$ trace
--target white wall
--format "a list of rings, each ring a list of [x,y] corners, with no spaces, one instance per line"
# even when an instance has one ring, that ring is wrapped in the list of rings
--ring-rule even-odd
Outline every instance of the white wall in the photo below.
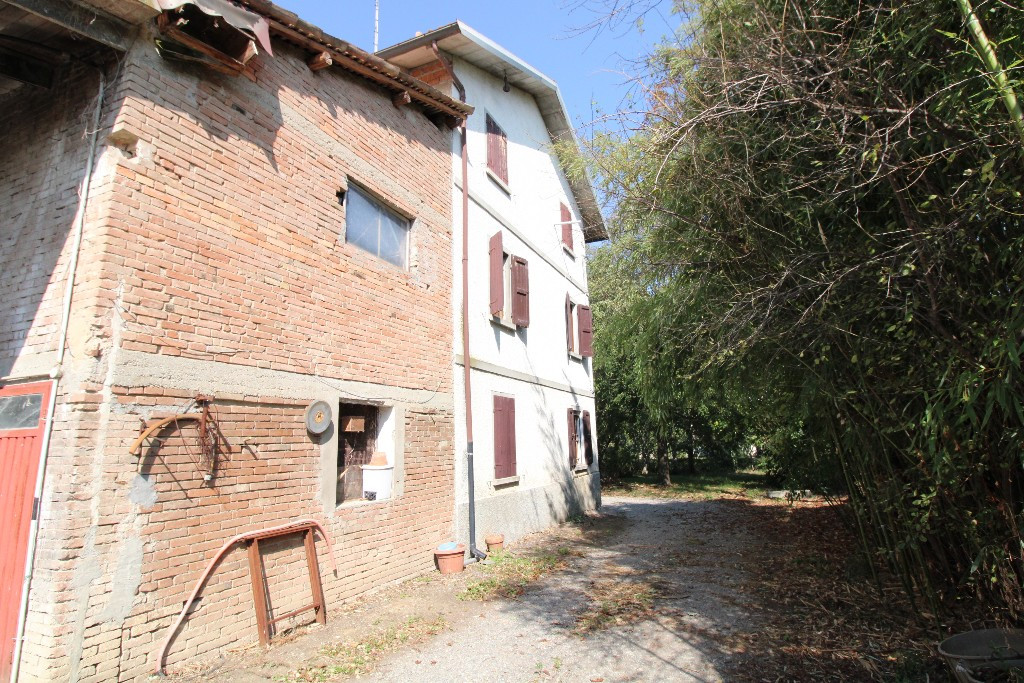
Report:
[[[596,430],[591,359],[571,358],[566,349],[565,300],[567,292],[576,303],[587,303],[584,243],[580,225],[573,225],[575,258],[561,247],[560,204],[565,202],[576,220],[581,216],[563,174],[550,150],[550,139],[533,96],[516,88],[504,94],[501,80],[459,59],[455,70],[465,86],[468,102],[476,108],[468,123],[470,208],[469,253],[470,282],[469,301],[470,344],[473,361],[486,369],[472,369],[476,493],[478,504],[478,538],[491,531],[502,532],[510,539],[564,519],[574,511],[599,505],[596,458],[590,472],[570,472],[568,459],[567,408],[574,407],[591,412],[596,455]],[[505,251],[528,259],[530,283],[530,327],[512,330],[493,322],[489,309],[489,238],[500,229]],[[494,393],[515,396],[518,483],[502,487],[494,487],[493,398]],[[454,139],[453,207],[454,334],[456,353],[461,355],[461,166],[458,135]],[[457,463],[456,483],[457,528],[464,530],[468,479],[462,452],[465,445],[465,415],[461,383],[462,367],[456,366],[456,402]],[[486,117],[489,113],[508,136],[508,195],[487,173]]]

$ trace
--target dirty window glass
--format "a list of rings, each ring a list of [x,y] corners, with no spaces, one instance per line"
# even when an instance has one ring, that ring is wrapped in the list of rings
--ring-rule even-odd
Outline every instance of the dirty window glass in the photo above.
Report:
[[[347,193],[346,204],[346,241],[351,243],[389,262],[404,268],[406,263],[410,222],[387,208],[364,192],[354,187],[350,187]]]
[[[42,394],[27,394],[14,396],[0,397],[0,430],[24,429],[37,427],[39,422],[42,403]]]

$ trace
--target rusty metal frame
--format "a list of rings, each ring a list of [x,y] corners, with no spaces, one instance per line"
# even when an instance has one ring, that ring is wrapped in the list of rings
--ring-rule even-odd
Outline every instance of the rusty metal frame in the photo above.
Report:
[[[316,617],[316,621],[322,625],[326,623],[325,603],[315,547],[314,531],[317,525],[313,523],[307,523],[298,526],[255,534],[246,540],[250,572],[260,645],[269,645],[272,636],[271,628],[274,624],[298,615],[312,609]],[[267,601],[267,594],[264,578],[262,559],[258,541],[303,532],[303,541],[310,581],[313,602],[271,619]]]
[[[216,424],[212,419],[210,407],[214,397],[200,394],[193,399],[193,403],[200,407],[200,413],[183,413],[157,419],[147,423],[140,434],[130,446],[129,452],[138,458],[142,455],[143,445],[157,433],[169,425],[173,424],[177,427],[181,421],[198,421],[200,448],[200,467],[204,473],[204,479],[210,480],[216,468],[216,459],[219,433],[216,428]]]

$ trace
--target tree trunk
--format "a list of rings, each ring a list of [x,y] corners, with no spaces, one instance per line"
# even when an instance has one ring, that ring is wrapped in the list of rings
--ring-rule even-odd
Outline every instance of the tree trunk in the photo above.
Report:
[[[688,445],[687,456],[688,472],[691,476],[696,474],[695,457],[694,430],[692,421],[688,426]]]
[[[666,486],[670,486],[672,482],[670,476],[667,439],[659,438],[657,445],[657,453],[658,469],[662,484]]]

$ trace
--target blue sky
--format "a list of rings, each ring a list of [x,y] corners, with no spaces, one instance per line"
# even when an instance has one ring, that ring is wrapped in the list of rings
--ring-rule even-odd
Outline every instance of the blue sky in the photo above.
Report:
[[[459,19],[555,80],[559,85],[574,125],[578,128],[593,121],[592,111],[615,112],[629,90],[628,78],[622,71],[632,72],[629,61],[644,55],[662,36],[670,33],[677,20],[670,12],[672,0],[638,0],[636,4],[650,9],[643,18],[643,31],[630,17],[600,31],[590,30],[581,34],[579,30],[598,18],[603,0],[518,0],[499,2],[492,0],[380,0],[380,28],[379,47],[383,48]],[[372,50],[374,0],[274,0],[280,5],[328,32],[367,50]]]

